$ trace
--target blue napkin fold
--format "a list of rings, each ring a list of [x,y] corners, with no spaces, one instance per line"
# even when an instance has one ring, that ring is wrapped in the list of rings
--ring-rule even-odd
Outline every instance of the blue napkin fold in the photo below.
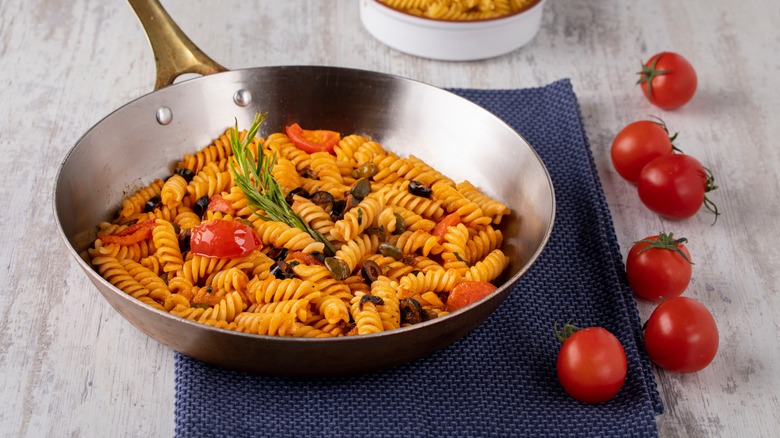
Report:
[[[220,369],[176,353],[175,436],[179,437],[233,436],[440,437],[529,436],[657,436],[655,416],[663,411],[650,363],[643,349],[639,314],[625,279],[623,264],[610,215],[581,120],[578,103],[569,80],[560,80],[542,88],[510,90],[454,89],[450,90],[492,111],[523,135],[537,151],[551,174],[556,193],[557,215],[551,240],[541,256],[495,313],[474,331],[443,350],[409,364],[368,375],[344,378],[300,379],[264,377]],[[554,371],[559,344],[553,335],[552,326],[571,320],[581,327],[602,326],[617,336],[623,345],[628,359],[628,376],[617,397],[600,405],[585,405],[569,397],[560,386]]]

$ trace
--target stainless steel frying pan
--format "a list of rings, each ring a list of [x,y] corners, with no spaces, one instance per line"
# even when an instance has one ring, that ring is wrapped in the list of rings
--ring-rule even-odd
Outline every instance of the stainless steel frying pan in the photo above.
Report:
[[[412,361],[449,345],[482,323],[501,303],[543,250],[552,230],[555,211],[554,191],[547,170],[536,153],[518,133],[481,107],[444,90],[415,81],[385,74],[351,69],[310,66],[263,67],[229,72],[206,56],[187,39],[156,0],[129,0],[151,40],[157,66],[156,90],[121,107],[96,124],[77,141],[60,166],[54,193],[55,215],[71,255],[114,309],[142,332],[180,353],[226,368],[273,375],[300,376],[333,376],[368,372]],[[349,133],[366,134],[400,155],[414,154],[457,181],[467,179],[487,193],[507,203],[514,212],[502,227],[505,238],[503,249],[512,260],[496,292],[484,300],[446,316],[406,328],[377,334],[326,339],[300,339],[244,334],[198,324],[149,307],[112,286],[78,256],[95,238],[96,224],[112,217],[125,195],[157,178],[165,178],[183,155],[206,146],[237,119],[240,126],[249,126],[256,111],[269,113],[260,135],[276,132],[291,122]],[[192,71],[206,76],[171,85],[175,78]]]

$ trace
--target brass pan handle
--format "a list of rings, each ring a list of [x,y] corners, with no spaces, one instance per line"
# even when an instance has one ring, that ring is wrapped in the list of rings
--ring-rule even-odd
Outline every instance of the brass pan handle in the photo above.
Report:
[[[145,31],[153,50],[156,66],[156,78],[155,91],[172,84],[177,77],[187,73],[206,75],[227,71],[227,69],[213,60],[200,50],[182,31],[162,6],[158,0],[127,0],[135,12]]]

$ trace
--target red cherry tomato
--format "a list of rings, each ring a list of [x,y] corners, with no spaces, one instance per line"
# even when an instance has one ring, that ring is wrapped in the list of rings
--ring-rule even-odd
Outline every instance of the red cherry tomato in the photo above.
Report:
[[[262,243],[252,228],[238,221],[218,219],[203,223],[193,228],[190,240],[190,249],[192,253],[206,257],[225,258],[232,258],[244,256],[254,250],[262,247]]]
[[[706,307],[694,299],[686,297],[676,297],[661,303],[652,313],[645,326],[645,346],[650,359],[659,366],[669,371],[685,373],[700,371],[709,365],[717,354],[719,339],[717,326],[713,317]]]
[[[452,312],[467,306],[484,298],[497,289],[497,287],[489,282],[479,281],[464,281],[454,286],[448,296],[446,304],[448,311]]]
[[[681,55],[671,52],[662,52],[651,57],[641,68],[639,83],[647,99],[654,105],[660,108],[670,110],[675,109],[689,102],[695,93],[697,86],[697,75],[691,64]]]
[[[128,246],[140,242],[149,238],[152,236],[152,231],[155,226],[155,219],[149,219],[132,225],[118,233],[113,235],[108,235],[100,236],[99,239],[106,243],[114,243],[124,246]]]
[[[234,210],[231,204],[220,195],[216,194],[209,198],[209,201],[207,209],[209,211],[226,213],[233,214]]]
[[[557,374],[560,382],[565,391],[577,400],[586,403],[601,403],[609,400],[617,394],[623,385],[627,372],[627,361],[624,349],[618,339],[606,329],[598,327],[591,327],[576,331],[565,338],[557,358]]]
[[[320,152],[322,151],[331,153],[340,140],[340,135],[338,132],[325,130],[307,130],[303,129],[296,123],[295,123],[284,128],[288,137],[296,147],[308,153]]]
[[[640,172],[644,166],[657,157],[673,153],[674,147],[672,143],[675,136],[671,138],[664,123],[642,120],[630,124],[623,128],[616,136],[611,147],[611,159],[616,170],[624,179],[636,185]]]
[[[627,255],[626,267],[627,279],[635,295],[650,301],[656,301],[661,298],[669,299],[681,295],[689,285],[692,275],[692,265],[690,253],[683,243],[687,242],[686,238],[674,239],[672,233],[667,234],[662,232],[658,235],[648,237],[634,244]]]
[[[456,226],[461,223],[460,217],[455,213],[451,213],[441,219],[436,225],[431,232],[431,235],[438,237],[440,243],[444,242],[444,237],[448,229],[452,226]]]
[[[653,160],[642,169],[637,185],[638,193],[641,200],[649,209],[663,216],[674,219],[683,219],[694,215],[703,204],[717,216],[719,213],[716,206],[706,197],[706,193],[716,189],[712,175],[693,157],[681,154],[670,154],[661,156]]]

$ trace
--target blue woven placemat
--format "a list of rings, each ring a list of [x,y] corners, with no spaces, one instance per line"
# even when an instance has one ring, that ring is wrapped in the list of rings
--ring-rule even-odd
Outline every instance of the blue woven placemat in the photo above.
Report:
[[[232,436],[439,437],[526,436],[657,436],[655,416],[663,411],[649,362],[642,347],[639,315],[624,277],[622,260],[609,212],[582,123],[576,98],[569,80],[562,80],[541,88],[512,90],[451,90],[496,114],[522,134],[538,152],[551,174],[556,193],[557,217],[548,247],[499,309],[478,328],[449,347],[413,363],[368,375],[348,378],[301,379],[263,377],[219,369],[177,353],[176,358],[175,432],[178,437]],[[602,326],[618,336],[628,357],[628,376],[617,397],[601,405],[585,405],[574,400],[561,389],[554,371],[559,344],[552,334],[553,324],[571,320],[582,326]]]

